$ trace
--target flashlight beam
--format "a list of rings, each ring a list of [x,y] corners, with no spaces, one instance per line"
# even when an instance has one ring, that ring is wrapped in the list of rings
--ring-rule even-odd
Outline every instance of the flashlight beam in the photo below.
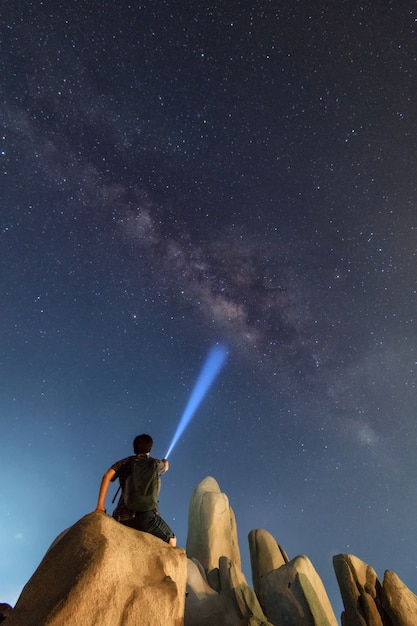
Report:
[[[175,433],[165,457],[167,459],[172,450],[196,411],[198,407],[214,381],[224,364],[228,353],[225,345],[214,345],[211,349],[200,373]]]

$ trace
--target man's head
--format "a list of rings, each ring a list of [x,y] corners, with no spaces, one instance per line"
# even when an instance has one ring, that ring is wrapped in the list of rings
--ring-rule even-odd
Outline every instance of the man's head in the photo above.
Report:
[[[136,436],[133,442],[133,447],[135,454],[141,454],[150,453],[153,445],[153,440],[151,436],[147,434],[142,434],[137,436]]]

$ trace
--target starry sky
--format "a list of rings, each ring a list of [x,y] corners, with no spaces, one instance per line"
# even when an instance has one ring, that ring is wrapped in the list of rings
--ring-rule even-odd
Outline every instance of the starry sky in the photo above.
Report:
[[[0,601],[13,603],[56,535],[95,508],[100,477],[113,462],[130,454],[132,437],[146,431],[154,437],[154,457],[164,456],[210,347],[226,344],[228,360],[171,454],[169,472],[162,481],[161,512],[185,547],[190,494],[208,474],[215,477],[236,513],[244,571],[250,581],[247,535],[252,528],[266,528],[292,557],[307,554],[323,580],[338,618],[342,607],[331,560],[334,554],[353,553],[374,567],[380,577],[389,568],[417,593],[415,534],[417,508],[416,403],[417,345],[416,292],[417,206],[417,10],[414,3],[385,0],[346,1],[270,0],[188,1],[20,0],[1,4],[1,63],[0,219],[1,293],[0,398],[2,498],[0,533]],[[106,505],[111,509],[112,486]]]

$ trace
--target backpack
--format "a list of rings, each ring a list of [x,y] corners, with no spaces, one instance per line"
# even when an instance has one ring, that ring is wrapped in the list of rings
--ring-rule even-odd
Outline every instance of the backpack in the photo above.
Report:
[[[156,470],[156,463],[155,459],[146,457],[137,456],[132,459],[132,469],[131,473],[126,480],[123,492],[124,501],[127,507],[133,511],[138,512],[143,512],[157,509],[158,503],[158,496],[160,488],[160,479]]]

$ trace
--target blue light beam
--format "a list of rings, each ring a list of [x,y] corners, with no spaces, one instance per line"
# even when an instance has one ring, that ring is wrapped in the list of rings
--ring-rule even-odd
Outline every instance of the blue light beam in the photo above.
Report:
[[[165,456],[166,460],[199,406],[224,364],[228,353],[225,345],[216,345],[211,348],[204,364],[179,423],[171,443]]]

